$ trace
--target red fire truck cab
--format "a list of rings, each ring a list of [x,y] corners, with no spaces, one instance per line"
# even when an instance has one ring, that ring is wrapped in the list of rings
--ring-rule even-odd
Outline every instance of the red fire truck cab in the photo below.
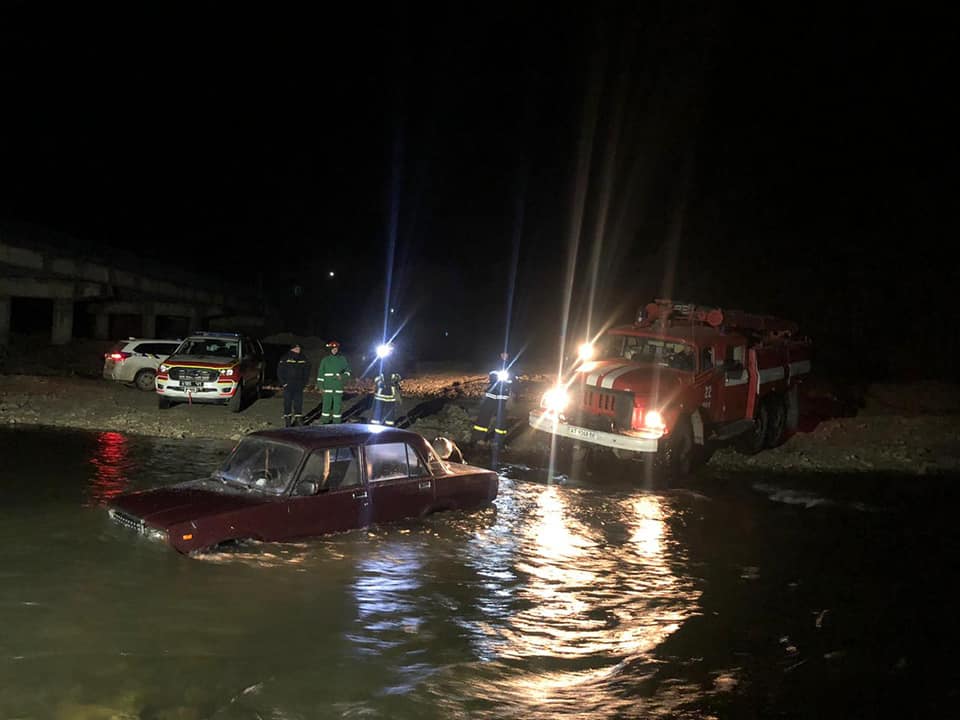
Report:
[[[634,324],[609,329],[598,343],[581,347],[581,358],[570,378],[547,391],[528,420],[535,429],[588,446],[606,447],[622,458],[661,457],[677,473],[689,472],[698,461],[704,461],[718,444],[732,440],[740,451],[752,454],[781,443],[799,422],[797,386],[810,373],[812,345],[808,338],[798,337],[796,323],[768,316],[658,299],[644,307]]]

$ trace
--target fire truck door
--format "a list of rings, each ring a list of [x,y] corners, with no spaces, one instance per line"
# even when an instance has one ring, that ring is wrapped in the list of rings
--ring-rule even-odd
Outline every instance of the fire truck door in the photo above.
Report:
[[[702,419],[706,422],[720,422],[724,420],[722,399],[723,395],[724,374],[720,363],[715,359],[720,357],[716,349],[710,346],[701,348],[700,353],[698,383],[702,388],[703,395],[700,402],[700,408]]]
[[[719,390],[721,397],[714,401],[720,403],[719,414],[714,416],[719,420],[730,421],[746,417],[748,393],[750,389],[745,344],[727,345],[723,368],[721,386]]]

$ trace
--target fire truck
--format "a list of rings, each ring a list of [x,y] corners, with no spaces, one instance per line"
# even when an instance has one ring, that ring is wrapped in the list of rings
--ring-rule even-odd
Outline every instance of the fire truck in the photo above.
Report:
[[[812,342],[799,334],[796,323],[771,316],[658,299],[642,308],[633,324],[609,329],[597,343],[580,346],[579,359],[568,379],[549,389],[529,416],[529,424],[536,429],[573,442],[580,448],[609,448],[619,458],[660,460],[675,474],[689,473],[697,464],[707,461],[714,448],[728,442],[749,455],[778,445],[799,425],[798,386],[811,372]]]

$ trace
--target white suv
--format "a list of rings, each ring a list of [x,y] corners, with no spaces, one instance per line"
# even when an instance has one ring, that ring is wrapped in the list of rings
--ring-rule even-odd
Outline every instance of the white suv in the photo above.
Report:
[[[117,342],[104,356],[103,378],[110,380],[135,384],[140,390],[155,391],[155,381],[157,368],[166,357],[173,353],[180,344],[181,340],[169,340],[128,338],[130,339]]]

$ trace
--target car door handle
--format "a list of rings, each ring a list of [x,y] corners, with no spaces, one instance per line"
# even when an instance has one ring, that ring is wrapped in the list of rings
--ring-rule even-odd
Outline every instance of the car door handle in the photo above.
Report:
[[[430,489],[432,484],[430,480],[425,480],[427,481],[420,481],[419,485],[419,489]]]
[[[357,491],[353,493],[353,498],[358,499],[363,499],[368,497],[368,495],[367,491],[363,490],[361,491]]]

